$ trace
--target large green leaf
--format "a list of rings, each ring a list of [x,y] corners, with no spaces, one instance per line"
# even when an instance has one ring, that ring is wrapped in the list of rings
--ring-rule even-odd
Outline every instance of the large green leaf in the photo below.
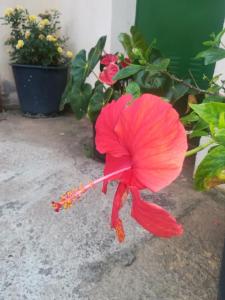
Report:
[[[72,77],[70,75],[70,77],[65,90],[62,96],[60,104],[60,111],[62,111],[63,110],[65,105],[68,104],[69,104],[70,100],[70,93],[72,89],[73,83]]]
[[[92,93],[92,88],[90,84],[85,83],[80,87],[78,87],[74,85],[71,91],[69,100],[72,109],[77,119],[80,119],[86,115],[88,106]]]
[[[95,67],[99,61],[102,55],[102,53],[104,49],[106,41],[106,36],[102,36],[98,41],[95,47],[93,47],[90,51],[88,55],[88,59],[87,64],[86,71],[85,75],[88,77]]]
[[[225,147],[223,146],[217,146],[211,150],[203,160],[198,167],[194,177],[195,183],[196,188],[199,190],[206,190],[216,186],[220,184],[225,183]]]
[[[86,56],[86,52],[85,50],[81,50],[76,56],[73,61],[72,63],[71,70],[71,75],[73,79],[73,83],[74,85],[75,83],[76,87],[80,86],[85,82],[86,78],[86,70],[88,65],[87,63]]]
[[[113,78],[113,80],[121,80],[127,78],[128,78],[133,75],[144,69],[144,67],[140,65],[134,65],[132,64],[126,67],[121,69]]]
[[[102,107],[103,107],[105,101],[104,96],[104,85],[102,84],[98,84],[100,85],[97,85],[91,98],[88,106],[88,116],[91,121],[94,122],[97,118],[100,112]]]
[[[205,65],[211,64],[216,62],[224,58],[225,58],[225,49],[219,48],[210,48],[206,50],[199,53],[196,57],[197,59],[199,58],[203,58],[204,60]]]
[[[190,107],[206,122],[215,126],[218,126],[218,124],[221,113],[225,112],[225,103],[211,102],[210,103],[196,104],[190,104]]]

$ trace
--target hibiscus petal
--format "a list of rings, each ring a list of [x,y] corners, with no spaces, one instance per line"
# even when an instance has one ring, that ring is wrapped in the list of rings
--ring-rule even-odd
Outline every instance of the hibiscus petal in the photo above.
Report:
[[[171,215],[165,210],[159,206],[155,204],[147,202],[141,199],[139,191],[135,188],[130,188],[133,196],[132,206],[132,210],[131,214],[134,219],[144,228],[148,231],[159,237],[171,238],[170,237],[182,235],[183,231],[182,225],[178,224],[175,218]]]
[[[129,185],[135,185],[135,181],[140,181],[143,185],[153,191],[158,191],[168,185],[180,174],[185,155],[187,148],[187,140],[184,127],[179,120],[179,116],[172,106],[161,99],[160,97],[149,94],[145,94],[131,104],[133,105],[128,106],[122,111],[118,122],[115,129],[119,141],[122,146],[127,149],[132,158],[133,177]]]
[[[124,198],[127,194],[127,187],[125,184],[121,183],[118,186],[114,199],[113,204],[111,220],[111,225],[116,231],[117,237],[120,243],[121,242],[124,240],[125,236],[122,222],[120,218],[119,217],[119,212],[123,205],[125,199]]]
[[[124,108],[128,101],[132,100],[132,96],[128,94],[121,97],[119,101],[113,101],[109,104],[103,108],[97,120],[96,125],[96,146],[97,150],[101,153],[109,153],[116,157],[125,156],[129,155],[127,150],[119,143],[118,138],[114,131],[114,127],[115,127],[118,120],[121,112]]]

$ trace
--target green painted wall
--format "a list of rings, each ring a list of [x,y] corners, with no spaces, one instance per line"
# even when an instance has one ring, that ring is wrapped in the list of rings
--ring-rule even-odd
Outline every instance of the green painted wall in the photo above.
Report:
[[[171,71],[183,78],[190,77],[188,74],[188,70],[190,70],[200,85],[205,85],[202,81],[202,71],[209,76],[213,75],[214,66],[203,66],[201,61],[194,60],[194,56],[200,51],[204,49],[202,42],[208,39],[210,34],[213,32],[218,32],[222,29],[225,15],[225,0],[141,0],[137,0],[136,25],[150,43],[155,37],[159,48],[166,56],[171,58]]]

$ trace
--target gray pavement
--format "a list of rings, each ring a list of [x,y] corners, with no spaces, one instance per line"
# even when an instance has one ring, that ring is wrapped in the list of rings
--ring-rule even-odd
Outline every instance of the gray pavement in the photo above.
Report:
[[[193,169],[191,160],[186,162],[183,174],[169,187],[154,196],[144,192],[146,200],[154,201],[172,212],[184,226],[186,232],[182,237],[169,240],[154,238],[133,221],[129,215],[131,201],[128,201],[122,211],[127,240],[122,244],[118,244],[109,225],[112,201],[116,185],[111,183],[107,196],[102,194],[100,186],[86,194],[81,201],[71,209],[57,214],[53,212],[50,202],[67,190],[82,183],[86,183],[102,174],[103,164],[88,158],[87,154],[91,140],[91,127],[88,120],[76,121],[72,115],[46,119],[31,119],[22,117],[18,112],[12,111],[0,115],[0,266],[0,300],[65,300],[69,299],[124,300],[216,300],[219,267],[225,233],[225,197],[218,192],[200,193],[193,189],[191,175]]]

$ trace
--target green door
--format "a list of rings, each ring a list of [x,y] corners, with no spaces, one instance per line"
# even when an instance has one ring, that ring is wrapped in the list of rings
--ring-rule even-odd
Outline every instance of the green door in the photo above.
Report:
[[[205,67],[201,61],[194,59],[195,55],[200,51],[204,49],[202,42],[209,39],[209,35],[213,32],[217,33],[222,29],[225,15],[225,0],[141,0],[137,0],[136,25],[150,43],[156,37],[158,47],[166,57],[171,58],[171,71],[182,78],[190,77],[189,72],[190,69],[198,84],[204,86],[202,79],[202,72],[210,77],[213,75],[214,66],[212,65]]]

